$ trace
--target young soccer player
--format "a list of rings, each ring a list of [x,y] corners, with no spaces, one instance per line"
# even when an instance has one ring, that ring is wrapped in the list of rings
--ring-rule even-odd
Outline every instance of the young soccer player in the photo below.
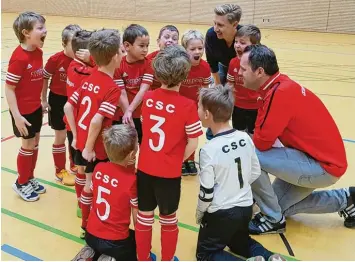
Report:
[[[86,182],[81,194],[82,229],[85,230],[92,200],[92,193],[90,187],[92,173],[97,163],[107,161],[107,156],[103,145],[101,133],[104,128],[112,125],[112,119],[115,113],[120,95],[120,91],[113,81],[114,72],[121,62],[120,37],[118,31],[105,29],[94,32],[91,36],[88,47],[91,54],[98,68],[88,77],[83,82],[77,91],[72,94],[64,108],[73,136],[72,146],[78,150],[75,156],[76,163],[81,166],[85,166]],[[74,115],[74,110],[77,110],[77,116]]]
[[[198,114],[203,126],[212,130],[213,138],[200,149],[200,190],[196,215],[196,221],[200,226],[196,255],[197,260],[219,260],[232,261],[241,259],[223,250],[227,245],[233,253],[247,258],[261,255],[265,259],[269,259],[273,254],[249,236],[248,225],[252,215],[253,196],[250,184],[261,175],[260,166],[252,140],[247,133],[233,129],[229,123],[233,111],[234,101],[232,89],[221,85],[206,89],[201,89],[198,107]]]
[[[123,44],[127,53],[127,54],[122,60],[120,67],[116,70],[115,77],[115,81],[122,91],[122,95],[120,99],[120,103],[122,107],[123,113],[120,109],[116,114],[115,119],[119,121],[120,116],[124,113],[122,120],[123,123],[131,123],[133,122],[138,134],[139,143],[141,143],[142,137],[142,130],[140,116],[141,118],[141,105],[143,97],[150,87],[153,81],[153,72],[151,67],[151,63],[146,57],[147,53],[148,53],[149,39],[148,31],[143,27],[137,24],[133,24],[127,27],[123,35]]]
[[[79,88],[84,79],[90,76],[95,69],[80,59],[75,55],[75,59],[71,62],[67,71],[67,83],[66,85],[67,97],[70,98],[74,92]],[[76,150],[72,147],[73,137],[69,124],[67,122],[66,117],[63,118],[66,124],[68,144],[70,151],[71,165],[71,172],[76,174],[75,183],[75,189],[78,201],[77,210],[77,216],[81,219],[81,212],[80,203],[81,193],[85,185],[86,178],[85,173],[85,166],[76,165],[74,164],[75,160]],[[72,48],[74,55],[80,49],[87,49],[92,32],[85,30],[80,30],[74,34],[71,42]],[[76,115],[77,111],[74,111],[75,115]]]
[[[159,33],[158,39],[157,40],[157,44],[159,48],[159,49],[147,55],[148,60],[153,60],[159,52],[159,51],[164,49],[166,47],[172,45],[177,45],[179,40],[179,32],[177,28],[173,25],[167,25],[163,27],[162,27]],[[161,83],[159,82],[155,76],[154,75],[152,86],[151,84],[151,89],[154,90],[160,87]]]
[[[181,177],[181,163],[186,159],[196,150],[198,143],[198,137],[203,134],[198,116],[195,102],[179,94],[179,90],[181,83],[187,76],[191,66],[190,58],[184,49],[178,46],[170,46],[159,52],[153,62],[153,67],[158,78],[162,84],[161,88],[148,92],[144,98],[142,108],[143,140],[141,145],[138,163],[137,182],[139,212],[137,218],[136,232],[137,254],[139,260],[151,260],[150,254],[152,234],[152,226],[154,222],[154,209],[159,206],[159,218],[161,226],[161,234],[162,260],[167,261],[178,258],[174,257],[178,236],[177,218],[176,213],[180,199]]]
[[[240,67],[240,59],[244,51],[247,46],[260,43],[261,35],[259,28],[253,25],[243,25],[236,33],[234,46],[237,56],[230,61],[227,77],[227,82],[234,87],[235,95],[235,104],[232,116],[233,127],[238,130],[245,131],[251,134],[254,134],[255,123],[258,109],[262,104],[262,100],[260,92],[259,92],[245,88],[243,82],[243,77],[238,74]]]
[[[181,84],[180,89],[180,94],[194,101],[197,106],[198,100],[198,93],[201,88],[207,88],[211,82],[211,77],[210,68],[207,62],[204,60],[202,58],[204,51],[204,37],[200,31],[194,30],[189,30],[183,34],[181,41],[182,46],[185,48],[190,58],[191,64],[192,66],[188,76]],[[197,169],[195,163],[195,152],[193,152],[191,156],[183,163],[182,168],[182,176],[191,175],[197,175]]]
[[[93,195],[93,202],[88,221],[85,239],[88,246],[92,248],[95,252],[90,252],[91,256],[95,253],[95,257],[102,255],[110,256],[118,261],[136,261],[136,245],[134,231],[129,228],[132,214],[134,224],[136,224],[138,205],[135,170],[127,167],[134,158],[138,149],[138,139],[136,130],[132,127],[128,125],[115,125],[103,131],[103,138],[105,149],[111,162],[103,163],[99,163],[94,170],[92,179],[91,188]],[[83,257],[83,252],[76,257]],[[85,247],[82,251],[86,251]]]
[[[43,47],[47,32],[45,25],[45,18],[37,13],[31,12],[23,12],[15,20],[13,24],[13,29],[20,43],[18,47],[13,52],[9,62],[5,86],[5,94],[9,107],[14,133],[16,137],[21,137],[21,147],[17,159],[18,178],[12,187],[17,194],[26,201],[32,202],[39,199],[39,194],[45,193],[46,189],[34,178],[34,172],[36,165],[38,154],[38,147],[42,122],[41,92],[43,85],[43,53],[41,49]]]
[[[44,80],[42,94],[42,107],[45,112],[48,112],[48,116],[49,124],[55,132],[55,139],[52,147],[52,151],[55,168],[55,177],[65,185],[74,186],[75,182],[75,176],[69,174],[66,168],[66,150],[65,141],[67,133],[64,120],[64,106],[67,101],[66,80],[67,82],[67,70],[74,57],[74,54],[71,45],[73,34],[82,29],[77,25],[67,25],[62,32],[62,45],[64,50],[55,54],[49,58],[44,69]],[[51,79],[49,87],[50,90],[47,102],[47,94],[49,79]]]

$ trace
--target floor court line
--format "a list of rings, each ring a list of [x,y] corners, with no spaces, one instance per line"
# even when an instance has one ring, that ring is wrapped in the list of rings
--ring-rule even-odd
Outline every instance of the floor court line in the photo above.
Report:
[[[46,180],[40,178],[36,178],[42,183],[53,187],[73,193],[75,193],[75,190],[66,186]],[[178,226],[185,229],[198,233],[199,232],[199,228],[194,226],[179,222],[178,221]],[[285,246],[285,247],[289,253],[289,255],[294,256],[294,253],[290,245],[285,236],[281,236],[281,233],[280,236]],[[16,171],[5,167],[1,167],[1,170],[10,173],[14,175],[18,175]],[[297,259],[289,257],[288,256],[288,260],[293,260],[297,261]],[[155,215],[155,219],[159,221],[159,216]],[[28,222],[23,219],[19,219],[25,222]],[[7,212],[5,208],[4,210]],[[41,224],[43,223],[37,222]],[[10,212],[12,211],[7,210]],[[17,214],[20,216],[22,215]],[[49,231],[53,232],[50,230],[49,230]],[[3,209],[2,212],[3,214]],[[32,224],[34,223],[29,223]]]
[[[27,253],[20,250],[16,248],[6,244],[4,244],[1,246],[1,250],[6,253],[18,258],[25,261],[44,261],[40,259]]]
[[[15,135],[12,135],[1,139],[1,143],[16,137]],[[48,123],[49,122],[44,122],[46,123],[42,124],[42,127],[47,125]]]

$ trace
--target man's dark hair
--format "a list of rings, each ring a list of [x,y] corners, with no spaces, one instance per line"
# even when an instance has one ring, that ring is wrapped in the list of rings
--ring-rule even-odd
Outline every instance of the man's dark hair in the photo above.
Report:
[[[143,26],[136,24],[130,24],[125,30],[123,36],[123,42],[127,42],[133,45],[137,37],[148,36],[149,36],[148,32]]]
[[[248,56],[249,63],[251,66],[252,71],[256,71],[259,67],[263,68],[266,74],[271,76],[272,75],[273,75],[279,71],[279,69],[275,53],[274,54],[273,50],[264,45],[251,45],[247,47],[246,47],[244,51],[244,53],[250,52]]]

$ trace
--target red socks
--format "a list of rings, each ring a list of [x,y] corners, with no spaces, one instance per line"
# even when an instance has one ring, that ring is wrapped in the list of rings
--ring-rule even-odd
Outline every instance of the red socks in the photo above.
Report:
[[[66,161],[66,148],[65,144],[60,144],[62,145],[53,145],[52,150],[53,157],[56,170],[56,173],[58,173],[62,170],[65,169]]]
[[[18,179],[18,183],[22,185],[23,184],[27,183],[33,176],[33,166],[34,150],[23,149],[21,146],[17,159],[17,168],[19,176]]]
[[[32,166],[31,174],[30,179],[33,179],[34,177],[34,172],[36,165],[38,157],[38,145],[36,145],[33,151]]]
[[[144,215],[140,212],[138,212],[137,219],[137,223],[135,227],[135,234],[137,249],[137,259],[141,261],[151,261],[150,255],[152,238],[152,226],[154,222],[154,215]]]
[[[76,175],[75,184],[75,189],[77,197],[79,203],[79,207],[81,207],[80,201],[83,189],[85,185],[86,181],[86,176],[85,174],[81,174],[77,173]]]
[[[177,224],[177,218],[175,212],[174,214],[168,215],[167,216],[161,215],[159,216],[161,227],[161,249],[162,255],[161,260],[164,261],[171,261],[173,258],[175,254],[178,238],[178,234],[179,232]]]
[[[89,193],[84,190],[82,190],[80,202],[81,202],[82,218],[82,228],[85,229],[87,224],[87,221],[89,216],[92,200],[93,196],[91,192]]]

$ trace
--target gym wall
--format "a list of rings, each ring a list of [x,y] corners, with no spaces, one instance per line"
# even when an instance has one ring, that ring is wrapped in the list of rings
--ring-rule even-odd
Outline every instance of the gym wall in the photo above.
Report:
[[[177,23],[212,24],[213,10],[216,5],[230,2],[218,0],[38,0],[34,1],[22,0],[2,0],[2,12],[19,12],[30,10],[49,15],[74,16],[148,21],[156,21]],[[355,0],[239,0],[232,2],[238,4],[242,7],[243,13],[241,24],[252,23],[262,28],[286,29],[355,34]]]

